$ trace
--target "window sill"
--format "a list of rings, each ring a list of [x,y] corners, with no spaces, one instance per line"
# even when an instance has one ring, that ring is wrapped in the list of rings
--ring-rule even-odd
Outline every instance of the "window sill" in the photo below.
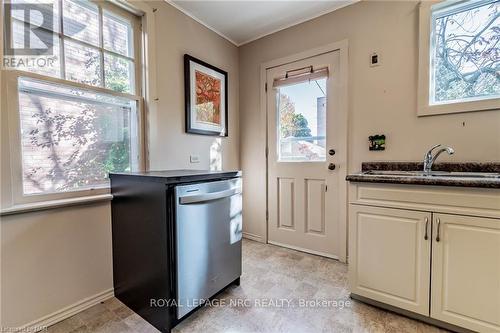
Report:
[[[490,99],[474,101],[461,102],[442,104],[431,105],[420,103],[418,107],[418,116],[428,116],[460,113],[499,110],[499,97],[494,99]]]
[[[65,207],[85,204],[106,201],[111,201],[113,197],[111,194],[101,194],[103,195],[98,195],[81,197],[75,198],[46,201],[34,203],[15,205],[11,207],[0,210],[0,216],[4,216],[46,210]]]

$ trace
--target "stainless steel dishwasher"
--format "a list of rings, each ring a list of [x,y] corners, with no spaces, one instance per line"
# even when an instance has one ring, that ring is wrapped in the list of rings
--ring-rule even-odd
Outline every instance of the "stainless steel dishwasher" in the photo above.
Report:
[[[233,282],[239,283],[241,272],[242,205],[241,178],[234,179],[189,185],[177,186],[175,190],[176,210],[176,225],[177,296],[177,318],[180,319],[200,305],[200,301],[208,299]]]

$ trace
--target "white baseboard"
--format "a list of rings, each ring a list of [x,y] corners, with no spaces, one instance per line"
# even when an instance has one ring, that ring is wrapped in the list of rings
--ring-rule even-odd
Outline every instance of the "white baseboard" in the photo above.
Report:
[[[36,332],[45,329],[45,328],[70,317],[95,305],[114,296],[114,292],[113,288],[111,288],[102,292],[81,300],[73,304],[63,308],[43,317],[33,321],[21,327],[21,332],[23,329],[30,332]]]
[[[259,242],[263,242],[263,240],[261,236],[254,234],[246,232],[242,232],[242,234],[243,238],[244,238]]]

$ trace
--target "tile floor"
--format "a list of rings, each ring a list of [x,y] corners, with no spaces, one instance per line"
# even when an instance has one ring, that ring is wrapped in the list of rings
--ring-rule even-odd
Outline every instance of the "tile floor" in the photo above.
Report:
[[[347,266],[334,260],[246,240],[243,243],[243,273],[240,287],[233,286],[216,297],[223,306],[204,307],[181,323],[174,329],[174,333],[189,332],[356,332],[391,332],[406,333],[429,332],[436,333],[444,331],[437,328],[378,309],[350,299],[347,284]],[[110,333],[129,332],[146,333],[158,331],[114,297],[50,327],[48,333],[105,332]],[[311,302],[307,308],[299,306],[306,300],[323,300],[329,302],[326,307],[313,307]],[[277,306],[270,306],[270,302],[275,302]],[[290,300],[290,306],[283,300]]]

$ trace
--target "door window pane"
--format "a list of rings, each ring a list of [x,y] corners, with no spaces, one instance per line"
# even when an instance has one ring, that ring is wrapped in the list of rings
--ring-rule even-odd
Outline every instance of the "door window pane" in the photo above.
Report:
[[[90,1],[78,0],[64,0],[63,5],[63,27],[65,35],[100,47],[99,38],[99,11],[97,6]]]
[[[21,78],[19,82],[19,108],[21,124],[21,136],[23,179],[23,193],[27,195],[78,190],[98,187],[108,184],[108,173],[112,171],[116,172],[137,170],[139,149],[136,105],[135,101],[61,85],[51,84],[29,79]]]
[[[285,162],[326,161],[326,156],[325,152],[326,138],[326,78],[313,81],[305,82],[279,88],[277,96],[278,120],[277,124],[278,144],[278,161]]]
[[[95,86],[101,86],[101,73],[100,52],[96,49],[88,47],[66,40],[64,44],[65,46],[65,57],[66,79]]]

